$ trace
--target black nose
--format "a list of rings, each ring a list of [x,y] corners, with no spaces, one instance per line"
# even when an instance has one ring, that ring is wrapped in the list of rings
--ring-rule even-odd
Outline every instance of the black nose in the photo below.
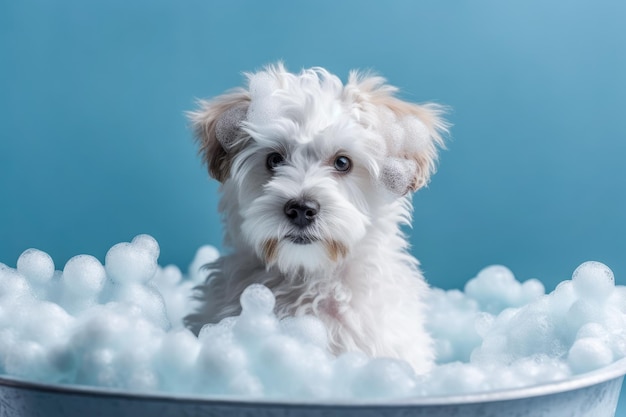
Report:
[[[320,207],[317,202],[310,200],[289,200],[284,207],[284,213],[294,225],[302,228],[308,226],[314,221],[316,216],[319,211]]]

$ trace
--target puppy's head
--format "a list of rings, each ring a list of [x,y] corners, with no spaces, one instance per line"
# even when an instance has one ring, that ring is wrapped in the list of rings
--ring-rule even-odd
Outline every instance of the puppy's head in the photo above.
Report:
[[[441,134],[447,127],[441,117],[441,108],[433,104],[419,105],[404,102],[394,96],[396,90],[379,77],[352,73],[345,85],[335,76],[318,67],[293,74],[279,64],[248,75],[248,86],[208,101],[201,101],[199,110],[190,114],[204,159],[212,176],[223,183],[222,209],[225,213],[230,243],[250,246],[269,267],[276,266],[284,272],[331,268],[347,256],[366,235],[371,225],[388,215],[391,207],[405,204],[407,194],[425,186],[434,170],[438,147],[443,145]]]

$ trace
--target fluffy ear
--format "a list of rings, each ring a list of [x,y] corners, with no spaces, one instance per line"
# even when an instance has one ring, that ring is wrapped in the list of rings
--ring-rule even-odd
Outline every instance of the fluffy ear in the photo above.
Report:
[[[448,125],[441,117],[444,111],[441,106],[430,103],[420,105],[402,101],[394,97],[388,96],[379,100],[377,105],[390,110],[391,114],[387,113],[382,119],[387,123],[393,124],[385,129],[388,153],[381,172],[381,179],[384,184],[395,193],[403,195],[410,191],[414,192],[428,184],[430,178],[435,171],[439,148],[444,148],[442,134],[447,131]]]
[[[378,133],[384,142],[385,155],[380,172],[380,181],[384,186],[395,194],[402,195],[412,191],[416,191],[426,185],[435,170],[439,148],[445,147],[442,135],[448,131],[448,124],[442,117],[445,107],[432,103],[416,104],[403,101],[395,97],[396,88],[385,84],[384,78],[373,76],[363,77],[356,73],[352,73],[346,86],[353,101],[357,119],[368,128]]]
[[[245,120],[250,102],[249,93],[245,90],[241,89],[218,97],[209,101],[199,100],[199,110],[187,114],[194,128],[196,137],[200,145],[199,151],[207,164],[210,175],[222,183],[228,178],[233,155],[235,154],[238,143],[243,134],[240,128],[241,122]]]

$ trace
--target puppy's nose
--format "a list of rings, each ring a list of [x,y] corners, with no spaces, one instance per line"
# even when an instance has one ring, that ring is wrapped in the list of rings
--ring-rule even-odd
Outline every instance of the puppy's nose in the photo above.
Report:
[[[314,220],[320,208],[319,203],[311,200],[289,200],[284,207],[284,213],[294,225],[302,228],[311,224]]]

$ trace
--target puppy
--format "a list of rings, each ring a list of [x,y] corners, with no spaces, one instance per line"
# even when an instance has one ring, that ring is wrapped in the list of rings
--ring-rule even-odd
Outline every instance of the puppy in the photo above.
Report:
[[[290,73],[279,63],[247,76],[247,88],[235,90],[209,101],[201,101],[199,109],[190,115],[210,175],[222,183],[220,208],[225,228],[225,245],[234,250],[210,266],[211,272],[205,284],[199,288],[200,309],[186,318],[187,325],[197,333],[202,326],[240,313],[239,296],[248,285],[259,282],[272,290],[276,298],[275,312],[278,318],[295,315],[315,315],[326,324],[331,352],[361,351],[371,356],[386,356],[405,360],[420,374],[431,368],[434,356],[431,338],[424,328],[425,299],[429,290],[419,269],[419,262],[407,252],[408,244],[400,228],[401,224],[409,224],[412,210],[411,193],[426,185],[435,167],[438,148],[443,146],[442,135],[447,129],[440,106],[433,104],[416,105],[402,101],[394,96],[397,90],[380,77],[352,72],[346,84],[322,68],[307,69],[298,74]]]

